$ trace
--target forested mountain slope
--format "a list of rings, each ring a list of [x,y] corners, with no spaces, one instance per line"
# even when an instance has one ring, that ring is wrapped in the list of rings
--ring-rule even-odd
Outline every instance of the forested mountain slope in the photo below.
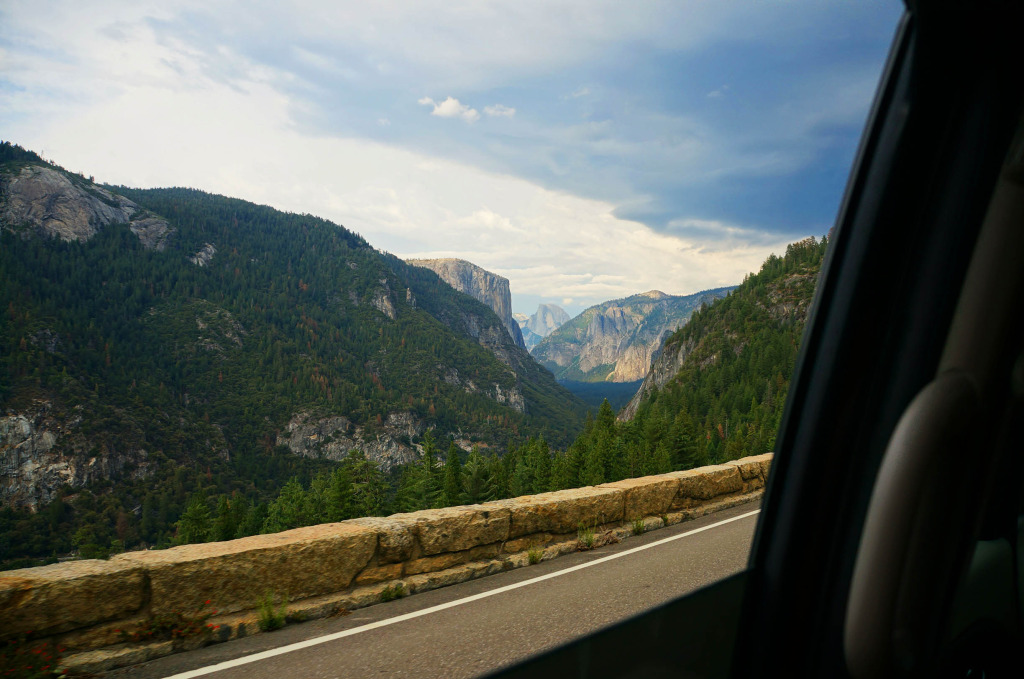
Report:
[[[522,436],[542,434],[549,440],[568,442],[581,425],[584,407],[517,346],[491,309],[441,282],[436,275],[375,250],[359,236],[325,220],[188,189],[134,189],[104,186],[40,160],[34,153],[0,143],[0,428],[0,505],[51,511],[52,535],[70,535],[83,526],[114,526],[122,543],[167,533],[195,487],[223,493],[272,494],[293,474],[308,475],[355,450],[384,468],[416,458],[416,444],[429,427],[439,436],[494,445]],[[7,508],[0,517],[0,561],[9,555],[23,514]],[[65,537],[39,549],[61,551],[73,541]],[[81,507],[70,499],[87,487]]]
[[[653,442],[667,441],[672,454],[689,466],[771,451],[811,301],[828,241],[811,238],[788,246],[784,257],[770,256],[758,273],[750,276],[728,296],[694,313],[688,324],[669,337],[634,399],[618,415],[623,430],[648,438]]]

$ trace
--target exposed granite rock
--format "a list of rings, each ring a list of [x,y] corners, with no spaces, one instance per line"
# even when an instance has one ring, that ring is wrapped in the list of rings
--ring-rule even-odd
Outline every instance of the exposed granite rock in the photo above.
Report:
[[[520,326],[527,350],[531,351],[540,341],[566,322],[570,320],[569,314],[555,304],[540,304],[536,312],[531,317],[524,314],[513,314],[514,319]]]
[[[396,309],[392,296],[388,280],[385,278],[380,280],[381,287],[376,289],[373,293],[371,299],[371,304],[388,318],[393,321],[397,316]],[[407,297],[411,294],[407,290]]]
[[[542,337],[546,337],[563,324],[570,320],[570,316],[561,308],[553,304],[539,304],[537,311],[522,325]]]
[[[637,392],[618,414],[617,419],[621,421],[631,420],[635,415],[641,402],[649,397],[651,393],[662,388],[677,376],[689,357],[698,346],[698,340],[691,337],[684,340],[677,339],[665,343],[661,351],[655,357]],[[798,291],[814,285],[818,273],[799,273],[790,275],[770,283],[765,290],[767,301],[757,301],[775,319],[781,322],[804,322],[809,309],[810,297]],[[705,368],[713,359],[709,358],[696,364]]]
[[[6,228],[14,229],[27,227],[43,236],[60,238],[66,241],[87,241],[102,227],[117,223],[128,224],[146,248],[162,250],[173,230],[164,219],[141,211],[138,205],[83,178],[43,165],[29,165],[20,168],[16,173],[0,173],[0,202],[3,206],[0,216]]]
[[[720,288],[685,296],[672,296],[655,290],[591,307],[575,318],[561,325],[537,345],[531,352],[538,361],[554,373],[557,378],[566,380],[632,382],[643,378],[667,336],[686,323],[691,313],[702,305],[727,294],[733,288]]]
[[[91,482],[120,475],[128,465],[134,467],[133,478],[140,478],[150,473],[145,451],[132,449],[111,451],[105,447],[97,454],[75,435],[82,418],[77,410],[70,416],[59,417],[53,414],[50,402],[38,401],[31,410],[0,416],[0,505],[33,509],[52,500],[64,486],[81,487]]]
[[[453,367],[447,367],[440,365],[436,366],[440,373],[441,379],[452,386],[460,386],[469,393],[482,393],[498,403],[509,407],[519,412],[525,412],[526,406],[525,399],[517,385],[511,388],[503,389],[500,384],[496,383],[478,385],[473,380],[461,378],[458,370]]]
[[[654,391],[662,388],[679,373],[686,359],[696,346],[696,342],[691,340],[685,342],[681,341],[665,344],[657,359],[653,361],[649,370],[637,392],[631,399],[620,411],[617,416],[618,421],[628,421],[634,417],[641,402]]]
[[[206,243],[195,255],[189,258],[192,263],[198,266],[203,267],[207,266],[212,260],[216,253],[216,247],[210,243]]]
[[[165,220],[155,217],[145,217],[131,222],[130,223],[130,229],[139,239],[145,248],[160,251],[165,250],[167,238],[174,232]]]
[[[492,308],[502,322],[509,334],[519,347],[526,348],[519,325],[512,317],[509,283],[507,279],[485,270],[465,260],[450,258],[440,259],[413,259],[407,260],[409,264],[432,270],[443,280],[457,290],[471,296]]]
[[[192,303],[199,336],[197,340],[197,346],[205,350],[213,352],[224,357],[228,351],[243,346],[243,339],[247,334],[246,330],[234,317],[230,312],[205,300],[197,300]]]
[[[287,446],[291,452],[308,457],[321,457],[334,460],[344,460],[351,451],[361,451],[370,460],[386,471],[397,465],[409,463],[417,459],[419,454],[410,439],[425,432],[425,425],[409,412],[391,412],[381,427],[376,427],[372,434],[364,427],[354,425],[348,418],[338,415],[318,418],[307,412],[300,412],[293,416],[283,432],[278,435],[276,444]]]

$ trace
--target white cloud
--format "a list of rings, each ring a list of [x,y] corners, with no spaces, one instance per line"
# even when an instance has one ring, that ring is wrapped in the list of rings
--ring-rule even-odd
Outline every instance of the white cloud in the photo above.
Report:
[[[497,117],[513,117],[516,113],[516,109],[499,104],[491,106],[484,107],[484,111],[488,116]]]
[[[449,96],[443,102],[438,103],[429,97],[424,97],[418,100],[418,104],[432,106],[433,108],[431,115],[448,118],[457,117],[471,123],[477,121],[480,116],[478,111],[466,105],[462,104],[459,100]]]
[[[378,125],[383,127],[387,127],[391,125],[391,121],[388,118],[384,117],[380,117],[382,118],[378,118],[377,123]]]
[[[724,96],[729,89],[729,85],[722,85],[722,86],[706,94],[706,98],[720,98]]]
[[[133,4],[103,13],[71,2],[54,8],[27,3],[5,7],[0,34],[6,97],[0,97],[0,127],[6,137],[104,181],[140,186],[192,186],[332,219],[362,234],[375,246],[406,256],[461,256],[509,278],[514,294],[529,294],[583,306],[656,288],[675,295],[738,282],[772,251],[781,252],[789,239],[709,219],[674,220],[669,233],[658,233],[637,222],[615,218],[613,201],[588,199],[545,188],[536,183],[440,157],[307,128],[296,120],[306,102],[286,94],[302,76],[249,60],[229,45],[202,50],[191,33],[159,28],[181,17],[160,5]],[[427,19],[406,20],[381,39],[392,18],[385,4],[355,3],[324,12],[324,22],[297,22],[304,12],[254,17],[197,3],[186,16],[199,16],[215,27],[229,24],[256,42],[269,25],[291,44],[309,45],[292,54],[308,70],[331,72],[346,82],[415,66],[431,76],[426,92],[482,92],[459,84],[501,82],[501,72],[550,72],[569,62],[585,62],[612,42],[648,35],[650,28],[633,9],[579,12],[578,41],[557,40],[553,26],[578,24],[540,20],[525,13],[504,26],[502,7],[473,3],[460,14],[443,1],[430,10],[413,3],[407,13],[438,12],[449,34],[481,23],[502,27],[502,40],[472,37],[456,46],[428,37],[446,32],[421,30]],[[588,151],[621,159],[645,157],[644,172],[698,177],[752,164],[739,161],[701,125],[678,118],[664,135],[652,139],[617,135],[612,120],[540,130],[541,142],[551,139],[550,164],[563,174],[576,155],[585,166]],[[439,102],[427,96],[418,101],[436,116],[478,121],[480,112],[450,96]],[[380,108],[360,120],[372,127],[396,120],[392,134],[408,127],[394,108]],[[857,82],[828,115],[850,115],[864,89]],[[667,27],[677,22],[658,21],[651,45],[682,48]],[[680,24],[696,43],[712,39],[698,28],[709,23],[698,16]],[[515,109],[499,104],[482,109],[485,115],[512,115]],[[348,44],[361,61],[329,49],[329,45]],[[713,13],[712,3],[697,3],[695,13]],[[512,151],[536,156],[536,149],[524,144]],[[591,88],[579,87],[571,96],[586,97]],[[569,11],[551,2],[550,14]],[[551,40],[537,39],[538,25]],[[120,17],[116,27],[103,14]],[[592,166],[588,179],[603,170]],[[481,55],[467,64],[465,54]]]

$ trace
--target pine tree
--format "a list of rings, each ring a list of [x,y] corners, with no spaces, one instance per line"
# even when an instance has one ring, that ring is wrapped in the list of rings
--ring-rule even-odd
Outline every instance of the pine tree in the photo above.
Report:
[[[226,495],[221,495],[218,501],[217,513],[213,521],[213,525],[210,538],[214,541],[223,541],[233,539],[237,531],[238,526],[235,522],[235,517],[231,510],[231,504]]]
[[[583,485],[588,486],[603,484],[606,480],[602,455],[601,447],[596,445],[589,448],[587,451],[581,476],[581,481]]]
[[[423,473],[423,492],[426,504],[423,508],[432,508],[439,507],[443,504],[441,475],[438,470],[437,451],[436,445],[431,429],[425,432],[423,439],[423,455],[421,462]]]
[[[325,520],[329,522],[336,522],[354,517],[352,509],[352,498],[353,490],[350,469],[343,464],[332,472],[326,493],[326,499]]]
[[[261,533],[274,533],[302,526],[308,525],[306,514],[306,494],[297,478],[292,478],[283,486],[279,495],[269,506],[267,516],[261,529]]]
[[[212,525],[211,514],[205,492],[198,490],[191,497],[185,511],[176,524],[177,532],[175,540],[177,544],[188,544],[206,542],[210,539]]]
[[[388,502],[388,489],[386,481],[377,466],[366,458],[363,452],[351,451],[347,460],[351,469],[353,485],[353,493],[352,504],[356,516],[381,516],[387,514]]]
[[[663,474],[672,471],[672,466],[671,455],[666,442],[663,441],[658,443],[653,456],[653,463],[652,474]]]
[[[444,474],[443,493],[445,506],[453,506],[462,504],[463,500],[462,473],[462,467],[457,448],[454,442],[451,442],[448,450],[444,468]]]
[[[259,534],[267,517],[268,511],[268,506],[264,503],[256,503],[251,506],[243,521],[239,525],[238,531],[235,537],[244,537]]]
[[[471,504],[482,502],[492,499],[488,494],[489,488],[489,481],[487,477],[487,467],[478,446],[473,446],[466,463],[463,467],[463,486],[466,496],[466,501]]]
[[[530,494],[532,490],[534,474],[531,468],[529,458],[520,451],[510,451],[506,456],[510,461],[513,466],[511,477],[509,483],[509,488],[511,497],[519,497]]]

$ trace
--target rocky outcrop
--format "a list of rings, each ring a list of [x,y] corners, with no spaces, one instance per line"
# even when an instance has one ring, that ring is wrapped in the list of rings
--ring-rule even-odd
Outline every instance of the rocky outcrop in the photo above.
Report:
[[[89,483],[119,476],[130,466],[133,477],[140,478],[151,471],[145,459],[145,450],[111,450],[105,445],[98,450],[92,448],[85,452],[85,443],[76,432],[83,419],[80,407],[69,419],[53,415],[50,401],[37,401],[31,410],[0,417],[0,506],[34,509],[53,500],[64,487],[79,488]]]
[[[678,374],[683,365],[685,360],[695,346],[695,342],[691,341],[685,342],[681,341],[665,345],[659,356],[653,362],[638,391],[620,411],[617,417],[619,421],[627,421],[633,419],[641,402],[653,392],[660,389]]]
[[[455,289],[471,296],[489,306],[498,316],[512,338],[519,347],[526,348],[519,325],[513,318],[511,308],[511,297],[508,279],[485,270],[465,260],[450,258],[440,259],[413,259],[407,260],[409,264],[432,270],[443,280]]]
[[[555,304],[540,304],[536,312],[531,317],[524,314],[515,314],[514,318],[520,326],[527,349],[531,351],[543,338],[548,336],[559,327],[570,320],[569,314]]]
[[[164,219],[144,212],[137,204],[77,176],[43,165],[27,165],[17,170],[0,172],[0,216],[6,228],[13,229],[27,228],[41,235],[69,241],[87,241],[102,227],[117,223],[127,224],[147,249],[163,250],[173,230]]]
[[[587,309],[579,316],[563,324],[537,345],[530,353],[560,380],[630,382],[642,379],[646,374],[665,337],[683,325],[695,309],[727,294],[733,288],[719,288],[685,296],[673,296],[657,291],[651,291],[623,299],[610,301]]]
[[[216,253],[216,248],[212,243],[207,243],[189,259],[192,263],[200,267],[205,267],[211,262]]]
[[[396,466],[414,461],[420,456],[411,440],[425,432],[425,425],[410,412],[390,412],[383,424],[370,429],[355,425],[347,418],[341,415],[317,417],[307,412],[301,412],[293,416],[283,432],[277,436],[277,445],[286,445],[292,453],[308,457],[343,460],[352,452],[362,452],[370,460],[386,471]]]
[[[381,287],[377,288],[373,293],[370,301],[373,306],[390,320],[395,320],[397,317],[397,312],[388,281],[385,277],[380,282]],[[411,291],[407,290],[407,301],[412,297]]]

